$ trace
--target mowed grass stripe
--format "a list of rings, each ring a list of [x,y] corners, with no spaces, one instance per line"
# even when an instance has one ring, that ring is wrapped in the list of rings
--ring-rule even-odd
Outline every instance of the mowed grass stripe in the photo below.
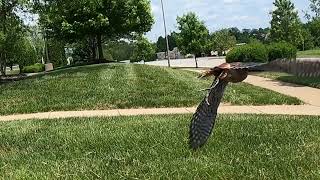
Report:
[[[178,116],[140,116],[132,117],[72,119],[49,121],[25,121],[0,123],[0,177],[12,179],[35,179],[40,178],[55,179],[59,178],[68,179],[92,179],[96,178],[109,179],[155,179],[159,178],[170,179],[282,179],[319,179],[320,147],[320,117],[302,116],[232,115],[219,116],[213,136],[205,147],[196,152],[189,150],[187,143],[188,131],[191,115],[180,115]]]
[[[95,65],[61,70],[42,76],[27,80],[0,85],[1,90],[0,103],[2,105],[0,109],[0,115],[43,112],[54,111],[95,110],[138,108],[175,107],[197,106],[206,93],[198,91],[208,87],[212,84],[212,79],[204,80],[197,79],[195,73],[159,67],[140,65],[108,64],[106,65]],[[233,104],[250,105],[283,104],[302,104],[298,99],[290,97],[264,89],[245,84],[239,84],[229,86],[224,102]]]

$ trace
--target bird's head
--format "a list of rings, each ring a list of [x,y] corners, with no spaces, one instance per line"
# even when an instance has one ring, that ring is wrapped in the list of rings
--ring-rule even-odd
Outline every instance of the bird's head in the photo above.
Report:
[[[249,70],[248,68],[244,67],[240,67],[240,64],[236,63],[233,64],[225,63],[213,68],[205,72],[201,75],[201,79],[203,77],[207,77],[214,76],[220,79],[220,80],[234,83],[238,83],[243,81],[247,78]]]

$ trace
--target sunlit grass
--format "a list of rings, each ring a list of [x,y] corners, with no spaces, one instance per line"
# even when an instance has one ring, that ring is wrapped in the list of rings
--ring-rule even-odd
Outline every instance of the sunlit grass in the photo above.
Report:
[[[299,77],[291,74],[279,72],[263,72],[255,74],[256,75],[267,78],[278,80],[280,81],[292,83],[300,85],[308,86],[320,89],[320,77]]]
[[[187,145],[188,127],[192,115],[181,115],[177,116],[143,116],[131,117],[76,119],[41,121],[23,121],[0,123],[0,179],[92,179],[242,179],[320,179],[319,167],[320,159],[320,117],[298,116],[237,115],[224,115],[219,117],[214,133],[206,146],[196,152],[189,150]]]
[[[194,72],[175,70],[167,68],[139,65],[108,64],[110,65],[94,65],[61,70],[40,77],[12,83],[0,85],[1,91],[0,102],[1,106],[0,110],[0,114],[9,114],[74,110],[87,110],[137,108],[172,107],[186,107],[195,106],[201,101],[205,94],[199,90],[209,87],[213,80],[199,80]],[[248,105],[283,104],[298,104],[302,103],[298,99],[290,97],[274,92],[243,83],[229,86],[224,101],[226,103]]]
[[[300,51],[298,52],[297,55],[299,58],[312,58],[312,57],[316,58],[320,58],[320,49],[312,49],[314,50]]]

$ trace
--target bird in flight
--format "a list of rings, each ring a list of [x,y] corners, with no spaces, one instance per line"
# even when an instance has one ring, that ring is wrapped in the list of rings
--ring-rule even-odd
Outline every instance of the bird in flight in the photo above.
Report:
[[[231,64],[225,63],[218,66],[207,71],[200,76],[202,77],[207,77],[214,76],[215,78],[213,83],[209,89],[205,89],[209,91],[206,97],[205,97],[198,107],[192,119],[190,127],[189,136],[189,142],[190,148],[195,150],[201,147],[205,144],[212,133],[215,123],[217,116],[217,111],[222,99],[224,93],[226,88],[229,83],[238,83],[243,81],[247,78],[250,67],[241,67],[240,64]]]

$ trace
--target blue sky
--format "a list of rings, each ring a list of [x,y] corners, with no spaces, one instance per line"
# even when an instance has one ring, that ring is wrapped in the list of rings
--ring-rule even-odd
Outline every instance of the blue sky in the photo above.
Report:
[[[222,28],[237,27],[240,29],[247,28],[269,27],[271,18],[269,13],[273,8],[273,0],[163,0],[165,8],[168,32],[176,30],[176,17],[191,11],[196,13],[202,21],[204,21],[211,32]],[[164,34],[160,0],[151,0],[152,6],[152,11],[155,17],[155,23],[151,31],[147,33],[147,37],[154,42],[159,36]],[[303,17],[302,10],[307,10],[309,5],[309,0],[292,0],[300,14],[300,17]]]

